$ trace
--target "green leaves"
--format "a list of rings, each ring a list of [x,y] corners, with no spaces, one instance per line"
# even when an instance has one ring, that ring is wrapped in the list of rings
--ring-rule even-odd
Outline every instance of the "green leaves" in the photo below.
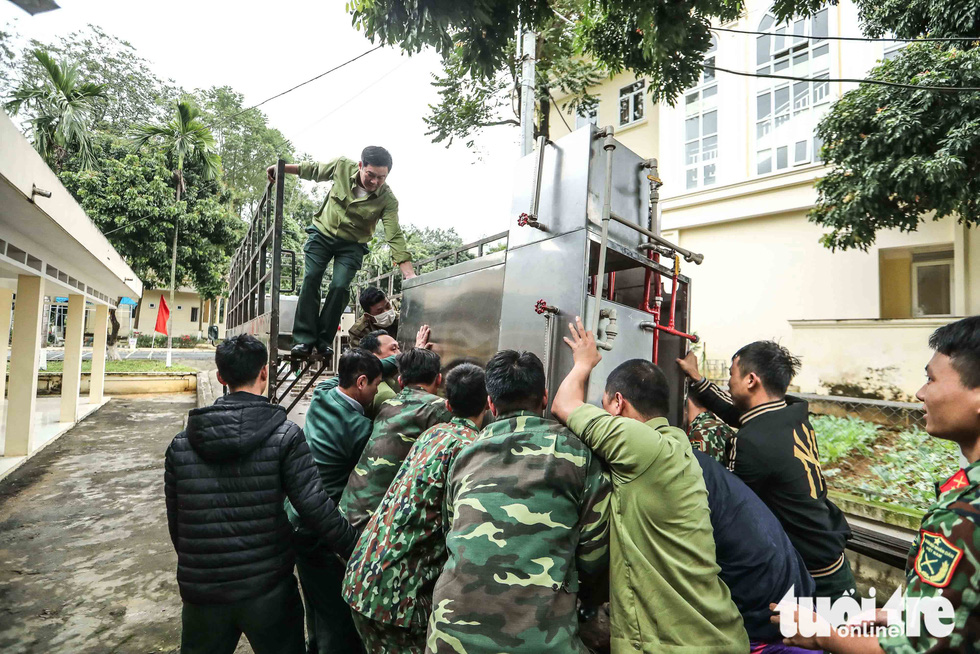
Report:
[[[104,87],[97,84],[80,82],[77,64],[56,61],[47,51],[35,50],[31,54],[45,74],[34,82],[25,82],[15,89],[10,99],[3,107],[12,114],[26,113],[31,127],[34,147],[55,170],[59,170],[64,159],[71,150],[77,152],[83,169],[95,166],[91,145],[92,110],[96,100],[104,97]]]
[[[952,214],[966,224],[980,224],[980,92],[949,93],[864,84],[845,95],[831,108],[816,130],[825,145],[821,156],[832,168],[829,174],[817,182],[818,202],[810,214],[811,221],[831,229],[821,240],[830,249],[868,249],[874,242],[877,231],[890,228],[914,232],[923,216],[931,214],[935,220]],[[896,57],[871,70],[870,78],[929,86],[955,86],[980,87],[980,48],[958,49],[935,43],[914,43],[902,49]]]
[[[177,280],[179,284],[191,283],[205,297],[216,295],[222,290],[230,256],[243,234],[245,225],[227,210],[227,197],[215,181],[207,181],[203,170],[190,161],[185,168],[187,190],[179,203],[175,203],[171,171],[164,151],[146,150],[138,155],[131,152],[124,141],[101,137],[96,143],[96,155],[102,163],[100,170],[80,170],[74,157],[68,160],[60,178],[79,203],[147,286],[164,287],[169,286],[170,250],[174,222],[179,221],[181,228],[178,250]]]
[[[927,509],[935,500],[933,482],[945,480],[956,471],[958,448],[953,442],[929,437],[926,432],[917,427],[900,431],[893,431],[862,419],[811,415],[811,422],[817,434],[821,461],[831,485],[844,492],[855,493],[872,500],[893,502],[917,509]]]
[[[149,144],[162,149],[174,162],[178,175],[183,171],[185,160],[193,159],[201,167],[206,179],[215,179],[220,171],[220,160],[215,150],[215,139],[210,130],[199,119],[201,115],[200,109],[188,102],[176,102],[176,115],[164,124],[140,124],[134,129],[133,144],[137,150]]]

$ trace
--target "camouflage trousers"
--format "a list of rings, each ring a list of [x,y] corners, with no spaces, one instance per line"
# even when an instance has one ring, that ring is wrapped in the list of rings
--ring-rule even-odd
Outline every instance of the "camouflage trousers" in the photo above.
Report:
[[[404,628],[371,619],[355,611],[351,611],[354,622],[366,650],[368,654],[424,654],[426,639],[426,629],[416,627]]]

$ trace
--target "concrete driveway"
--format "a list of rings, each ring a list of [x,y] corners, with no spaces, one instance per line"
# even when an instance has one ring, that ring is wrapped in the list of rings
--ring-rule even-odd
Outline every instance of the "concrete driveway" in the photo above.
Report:
[[[163,485],[163,455],[172,438],[181,429],[187,412],[196,405],[194,394],[152,396],[128,396],[115,399],[35,457],[0,485],[0,653],[42,653],[175,652],[179,645],[181,604],[175,578],[176,559],[167,530]],[[251,652],[243,638],[238,652]]]

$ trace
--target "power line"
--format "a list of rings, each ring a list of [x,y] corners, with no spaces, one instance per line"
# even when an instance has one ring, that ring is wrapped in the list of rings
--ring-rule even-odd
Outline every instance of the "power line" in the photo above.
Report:
[[[225,117],[219,122],[212,125],[211,128],[216,128],[225,124],[229,121],[250,110],[255,109],[273,100],[283,96],[344,67],[383,47],[382,45],[378,45],[316,76],[298,84],[259,103],[239,111],[229,116]]]
[[[931,37],[909,38],[887,37],[874,38],[868,37],[833,36],[822,36],[787,33],[782,35],[771,32],[756,31],[717,27],[711,27],[709,30],[749,35],[770,36],[782,36],[786,38],[814,40],[826,40],[872,42],[980,42],[980,37]]]
[[[411,61],[410,57],[363,88],[357,93],[338,105],[316,120],[298,131],[293,136],[297,136],[304,133],[311,128],[321,122],[347,105],[351,102],[365,93],[373,87]]]
[[[839,78],[821,77],[817,78],[780,75],[739,71],[715,66],[705,65],[704,68],[740,76],[777,79],[804,82],[843,82],[886,86],[916,90],[923,90],[945,92],[980,92],[980,87],[953,87],[918,85],[893,82],[882,80],[854,78]]]

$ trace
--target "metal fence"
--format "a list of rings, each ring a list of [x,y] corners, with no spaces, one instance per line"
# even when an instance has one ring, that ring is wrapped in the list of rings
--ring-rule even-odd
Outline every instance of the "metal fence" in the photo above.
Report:
[[[809,404],[810,412],[819,415],[857,418],[887,427],[908,428],[916,426],[925,429],[924,411],[920,403],[890,401],[868,398],[798,393],[789,393],[806,400]],[[708,359],[702,363],[702,375],[723,387],[728,386],[730,359]]]
[[[509,231],[505,231],[478,240],[413,263],[416,274],[420,275],[476,258],[497,250],[506,248]],[[360,307],[356,300],[362,290],[373,286],[382,289],[389,298],[401,299],[401,273],[398,268],[382,274],[375,270],[373,277],[370,272],[362,270],[355,279],[352,286],[355,314],[359,314]]]
[[[887,427],[904,428],[916,427],[925,429],[924,411],[920,403],[897,402],[872,399],[797,393],[791,394],[807,401],[812,414],[857,418]]]

